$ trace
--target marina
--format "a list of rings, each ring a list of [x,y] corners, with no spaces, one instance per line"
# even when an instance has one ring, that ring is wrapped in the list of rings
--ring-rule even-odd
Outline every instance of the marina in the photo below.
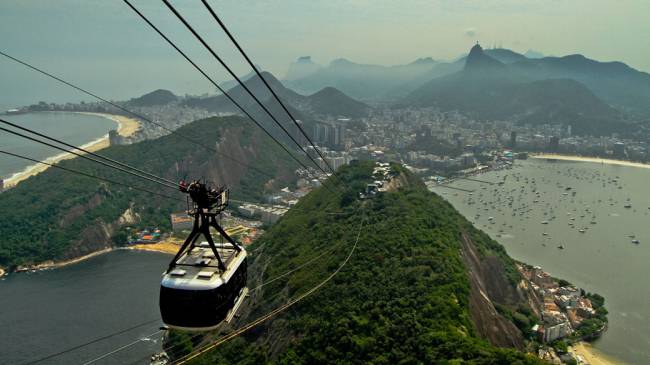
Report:
[[[646,195],[650,170],[632,167],[594,163],[531,159],[524,161],[518,161],[512,169],[483,173],[479,179],[496,183],[491,185],[465,180],[456,180],[451,186],[474,191],[473,195],[430,185],[430,189],[444,197],[479,228],[485,231],[504,246],[512,257],[528,264],[542,266],[555,276],[605,297],[610,321],[608,331],[593,344],[594,348],[626,363],[639,364],[650,362],[650,291],[645,280],[647,263],[650,259],[650,249],[642,243],[650,238],[650,228],[648,224],[650,203]]]

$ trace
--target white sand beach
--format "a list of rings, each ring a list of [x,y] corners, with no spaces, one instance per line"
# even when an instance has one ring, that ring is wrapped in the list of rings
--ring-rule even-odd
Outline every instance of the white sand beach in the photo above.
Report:
[[[98,116],[112,120],[119,124],[117,131],[121,136],[127,137],[133,135],[140,127],[140,122],[135,119],[123,116],[103,113],[77,112],[81,114]],[[50,166],[42,164],[37,164],[26,167],[23,171],[16,173],[4,181],[5,188],[11,188],[30,177],[46,170]],[[109,141],[108,134],[83,145],[80,147],[91,152],[95,152],[109,146]],[[64,152],[55,156],[45,159],[44,162],[52,164],[68,159],[75,158],[73,154]]]
[[[650,164],[641,163],[622,160],[609,159],[605,159],[596,157],[590,157],[567,155],[553,154],[543,153],[529,156],[532,158],[552,160],[572,161],[581,162],[600,163],[604,164],[625,166],[632,167],[646,168],[650,168]]]

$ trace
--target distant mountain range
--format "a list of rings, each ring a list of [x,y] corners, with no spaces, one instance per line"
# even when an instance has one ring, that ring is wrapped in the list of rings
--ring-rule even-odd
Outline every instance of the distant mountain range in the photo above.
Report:
[[[359,64],[343,59],[334,60],[327,66],[318,65],[308,56],[301,57],[291,65],[285,81],[281,82],[268,72],[263,72],[264,77],[290,109],[295,117],[309,122],[325,116],[344,117],[359,117],[367,115],[370,106],[356,99],[388,102],[404,106],[436,106],[444,110],[457,110],[485,120],[513,119],[523,123],[543,123],[572,125],[576,133],[602,135],[629,130],[628,120],[637,120],[650,117],[650,74],[636,70],[620,62],[599,62],[580,55],[557,57],[544,57],[540,53],[530,50],[524,55],[507,49],[499,48],[484,50],[477,44],[467,55],[450,62],[442,62],[426,57],[404,65],[386,66]],[[161,105],[174,102],[222,113],[236,113],[240,111],[223,95],[180,99],[167,90],[157,90],[128,102],[137,106]],[[286,115],[254,72],[240,78],[280,120],[288,120]],[[221,84],[223,88],[233,85],[227,92],[262,122],[273,126],[269,118],[240,85],[232,81]]]
[[[622,119],[621,113],[598,98],[588,87],[572,78],[550,77],[544,78],[532,77],[522,66],[539,60],[530,60],[511,51],[499,50],[490,55],[476,44],[465,59],[465,66],[461,71],[431,80],[411,93],[401,101],[404,105],[435,106],[445,110],[458,110],[473,114],[478,119],[514,119],[523,123],[572,125],[575,132],[598,135],[610,133],[621,128]]]
[[[299,57],[296,61],[290,64],[287,74],[284,79],[285,81],[289,81],[301,79],[306,77],[319,71],[322,67],[312,61],[310,56],[302,56],[304,57]]]
[[[522,80],[537,81],[560,79],[569,79],[583,84],[591,93],[604,102],[632,116],[647,117],[650,113],[650,74],[636,70],[620,62],[601,62],[587,58],[581,55],[571,55],[560,57],[544,57],[541,53],[530,50],[523,54],[501,48],[483,50],[485,55],[508,66],[509,72]],[[293,64],[309,64],[309,70],[302,74],[292,71],[293,65],[285,81],[286,85],[299,92],[311,93],[326,87],[335,87],[350,96],[362,100],[394,101],[401,100],[432,80],[459,72],[465,68],[466,56],[451,62],[436,61],[430,58],[423,58],[406,65],[386,66],[359,64],[343,59],[336,60],[324,67],[315,64],[306,56]]]
[[[299,92],[312,93],[325,87],[334,87],[353,97],[360,99],[389,100],[405,96],[431,79],[453,73],[461,70],[466,62],[464,56],[452,62],[437,61],[429,57],[420,58],[408,64],[403,65],[387,66],[360,64],[344,59],[333,60],[326,68],[313,62],[310,57],[301,57],[296,62],[292,63],[284,80],[286,85]],[[489,55],[504,63],[510,63],[527,58],[522,55],[506,49],[492,49],[487,51]]]
[[[369,107],[365,104],[349,97],[342,92],[332,87],[326,87],[310,95],[302,95],[286,87],[276,78],[268,72],[262,72],[262,75],[279,97],[303,117],[312,117],[324,115],[354,117],[366,116]],[[222,112],[238,112],[237,108],[222,94],[205,98],[190,98],[185,101],[186,105],[203,108],[208,110]],[[286,120],[286,116],[274,100],[272,95],[256,74],[248,79],[243,83],[272,111],[277,110],[276,116]],[[259,114],[263,114],[262,110],[241,86],[237,85],[226,92],[245,107]]]
[[[406,85],[411,84],[416,84],[422,80],[422,76],[428,72],[438,63],[430,58],[423,58],[406,65],[386,66],[358,64],[344,59],[333,60],[327,67],[312,67],[311,72],[300,78],[296,78],[292,68],[290,68],[290,77],[284,80],[287,86],[299,92],[308,94],[313,93],[325,87],[333,87],[354,98],[363,99],[386,99]]]

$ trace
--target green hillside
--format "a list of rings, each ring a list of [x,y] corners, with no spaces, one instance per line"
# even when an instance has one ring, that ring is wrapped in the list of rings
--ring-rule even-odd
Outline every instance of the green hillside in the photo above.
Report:
[[[358,249],[341,272],[317,292],[279,316],[246,334],[192,361],[196,364],[428,364],[434,363],[517,364],[540,363],[537,359],[516,350],[495,347],[480,336],[470,302],[475,293],[470,282],[470,273],[463,257],[462,239],[472,244],[483,260],[496,260],[493,282],[505,284],[506,290],[512,290],[519,278],[512,261],[501,246],[471,226],[451,205],[427,190],[419,179],[394,165],[399,175],[391,185],[395,190],[361,202],[355,196],[371,179],[373,164],[364,162],[343,168],[337,173],[347,187],[339,197],[320,189],[311,193],[273,227],[249,250],[255,254],[250,263],[249,288],[284,273],[331,249],[334,253],[328,254],[281,280],[275,281],[252,294],[252,306],[246,310],[235,328],[264,314],[306,291],[326,278],[348,254],[361,227]],[[190,341],[189,335],[174,332],[168,345],[183,344],[177,347],[177,357],[201,345],[199,340]],[[506,322],[515,332],[502,331],[498,336],[520,342],[521,334],[512,323]],[[514,303],[505,297],[493,299],[507,306]],[[351,213],[344,215],[327,214],[341,211]],[[489,287],[486,295],[493,296]]]
[[[0,266],[11,269],[19,265],[39,263],[46,260],[74,258],[125,241],[125,227],[130,225],[159,227],[165,229],[170,227],[169,216],[171,212],[185,209],[185,197],[180,193],[80,158],[60,162],[62,166],[140,187],[177,198],[173,200],[51,168],[21,183],[16,187],[0,195]],[[171,135],[131,145],[110,147],[100,152],[106,156],[174,181],[182,179],[204,178],[230,187],[232,198],[260,200],[266,190],[281,187],[292,181],[295,162],[257,128],[253,128],[241,117],[202,119],[182,127],[179,132],[203,144],[277,177],[273,182],[268,176],[205,149],[177,135]]]
[[[625,123],[620,112],[603,102],[580,82],[567,78],[546,79],[536,80],[521,70],[509,64],[505,64],[487,55],[480,46],[476,45],[471,50],[463,70],[456,73],[431,80],[413,92],[403,100],[404,105],[434,106],[444,110],[457,110],[472,116],[478,120],[511,120],[523,124],[557,124],[570,125],[577,134],[608,135],[613,132],[630,130],[631,126]]]

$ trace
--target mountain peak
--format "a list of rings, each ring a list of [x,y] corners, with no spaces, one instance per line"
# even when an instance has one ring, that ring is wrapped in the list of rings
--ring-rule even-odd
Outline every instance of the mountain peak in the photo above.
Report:
[[[466,59],[465,68],[466,70],[478,68],[485,68],[487,67],[492,68],[505,66],[501,62],[485,54],[482,47],[478,43],[472,47]]]
[[[332,60],[330,64],[332,66],[345,66],[354,64],[355,63],[351,61],[344,58],[337,58],[339,59]]]
[[[471,49],[468,55],[468,57],[472,57],[474,55],[475,58],[477,55],[484,54],[483,49],[478,42],[471,48]]]
[[[271,73],[267,71],[262,71],[260,74],[269,85],[275,90],[279,90],[284,89],[284,85]],[[260,78],[256,75],[255,75],[246,82],[247,86],[251,85],[255,85],[261,87],[261,82]],[[266,88],[261,88],[264,89]]]
[[[271,73],[267,71],[261,71],[260,73],[264,79],[268,81],[279,82],[279,80]]]
[[[536,51],[532,49],[530,49],[524,53],[524,56],[530,59],[534,59],[543,58],[544,56],[545,55],[540,52]]]
[[[131,99],[130,102],[131,104],[139,106],[145,106],[164,105],[168,104],[177,100],[177,96],[168,90],[162,89],[158,89],[156,90],[136,98]]]
[[[422,57],[424,58],[419,58],[412,62],[412,64],[433,64],[437,62],[431,57]]]
[[[313,64],[313,62],[311,58],[311,56],[300,56],[296,61],[296,63],[305,64]]]

